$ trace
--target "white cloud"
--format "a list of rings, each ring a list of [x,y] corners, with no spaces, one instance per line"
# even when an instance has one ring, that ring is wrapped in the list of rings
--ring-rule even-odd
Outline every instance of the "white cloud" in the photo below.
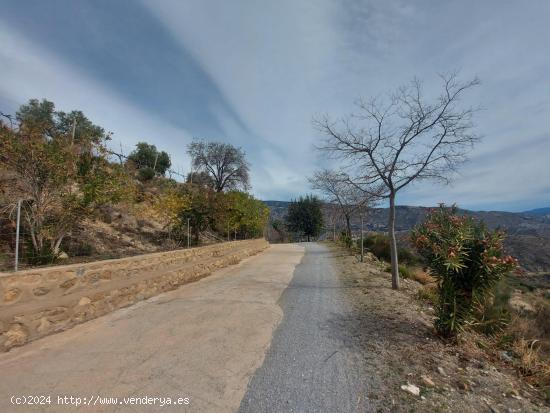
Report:
[[[520,208],[550,204],[550,164],[547,160],[550,149],[550,97],[548,93],[550,57],[546,51],[550,30],[545,18],[550,11],[550,3],[540,0],[525,3],[479,2],[472,0],[454,3],[426,0],[415,2],[339,1],[335,0],[259,2],[247,0],[237,2],[165,0],[161,2],[143,2],[209,75],[244,125],[240,125],[222,108],[212,108],[225,132],[224,138],[247,149],[252,165],[253,193],[262,198],[288,198],[308,191],[307,176],[321,163],[312,147],[319,136],[310,123],[313,115],[326,112],[335,116],[347,115],[355,98],[372,96],[392,89],[416,75],[424,79],[429,93],[435,91],[436,73],[460,68],[464,77],[479,75],[483,85],[469,96],[468,103],[479,104],[485,108],[477,117],[478,132],[485,136],[451,187],[439,187],[429,183],[419,183],[402,194],[402,203],[431,204],[439,201],[456,202],[465,207],[484,207]],[[48,97],[64,109],[81,108],[95,121],[113,131],[129,146],[141,137],[155,139],[155,143],[172,154],[176,163],[188,164],[183,148],[189,137],[185,130],[163,122],[160,114],[146,113],[93,79],[82,75],[60,56],[49,55],[3,27],[0,31],[0,62],[4,70],[0,88],[5,102],[21,102],[31,97]]]
[[[80,73],[68,64],[55,56],[33,46],[17,33],[9,30],[6,26],[0,26],[0,65],[2,69],[2,80],[0,84],[0,93],[5,101],[15,106],[8,109],[14,110],[21,104],[32,98],[45,98],[54,102],[58,109],[67,111],[75,109],[81,110],[95,123],[114,133],[112,145],[118,149],[120,141],[127,152],[141,139],[156,137],[154,142],[160,149],[165,150],[172,155],[174,165],[187,169],[189,162],[182,148],[182,143],[190,141],[189,134],[184,130],[165,123],[155,114],[144,112],[94,80]]]

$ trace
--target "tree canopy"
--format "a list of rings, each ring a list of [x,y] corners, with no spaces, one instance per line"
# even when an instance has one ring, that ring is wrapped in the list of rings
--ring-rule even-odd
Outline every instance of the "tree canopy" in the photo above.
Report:
[[[151,168],[154,172],[156,174],[164,176],[166,172],[171,166],[171,160],[169,155],[164,151],[158,151],[155,145],[149,144],[145,142],[140,142],[136,145],[136,149],[129,155],[128,159],[135,164],[138,169]]]
[[[208,173],[212,178],[214,182],[214,189],[218,192],[226,190],[242,189],[247,190],[249,187],[249,165],[247,161],[245,152],[240,148],[235,147],[231,144],[218,142],[209,142],[202,140],[197,140],[189,144],[187,153],[191,156],[193,167],[195,170]]]
[[[119,199],[126,185],[121,172],[118,167],[109,164],[104,142],[107,138],[102,128],[92,123],[80,111],[72,111],[69,115],[56,111],[53,103],[46,100],[39,101],[35,99],[22,106],[16,115],[17,124],[4,125],[0,123],[0,152],[2,156],[1,169],[5,171],[1,178],[7,202],[12,203],[22,199],[22,218],[28,229],[36,263],[53,261],[58,254],[61,243],[73,228],[101,204]],[[66,122],[74,115],[73,126],[69,129]],[[81,122],[80,134],[77,142],[75,130]]]
[[[291,202],[289,205],[286,219],[290,230],[291,231],[298,233],[307,237],[309,242],[311,237],[316,237],[320,234],[323,224],[323,217],[321,208],[322,203],[316,196],[308,195]]]
[[[54,103],[45,99],[41,101],[37,99],[31,99],[27,104],[21,105],[16,114],[19,129],[22,133],[31,134],[41,134],[47,138],[53,139],[60,136],[67,137],[67,143],[87,146],[100,144],[105,140],[109,139],[110,135],[101,127],[92,123],[81,111],[75,110],[68,113],[61,111],[56,111]]]

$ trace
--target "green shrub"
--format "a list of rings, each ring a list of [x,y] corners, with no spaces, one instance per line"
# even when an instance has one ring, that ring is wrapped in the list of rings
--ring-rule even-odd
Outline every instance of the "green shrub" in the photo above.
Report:
[[[138,170],[138,179],[143,182],[149,181],[153,179],[155,176],[155,172],[153,168],[147,167],[143,167]]]
[[[398,269],[399,273],[402,278],[409,278],[407,279],[413,278],[413,269],[410,268],[405,265],[399,264]],[[386,272],[391,273],[391,269],[392,269],[391,265],[387,265],[384,270]]]
[[[497,231],[489,231],[483,223],[475,221],[470,217],[456,216],[456,207],[447,208],[443,205],[428,215],[425,222],[414,229],[411,238],[417,250],[430,266],[432,274],[437,280],[439,297],[436,307],[435,327],[442,336],[454,336],[462,331],[465,325],[474,321],[476,312],[480,312],[493,296],[494,288],[503,276],[517,268],[517,260],[510,256],[505,256],[503,252],[504,233]]]
[[[345,247],[350,248],[352,247],[353,243],[352,239],[346,231],[342,231],[340,237],[340,241],[343,243]]]
[[[41,250],[34,250],[32,242],[29,238],[25,240],[26,246],[22,255],[25,262],[31,265],[47,265],[52,264],[57,260],[57,256],[54,253],[49,244],[44,244]]]
[[[408,267],[405,265],[400,264],[398,267],[399,275],[404,279],[408,279],[412,278],[412,270]]]
[[[63,243],[61,249],[67,253],[71,257],[77,257],[92,256],[95,252],[94,246],[88,243],[76,241],[68,241]]]
[[[379,259],[389,262],[391,262],[389,236],[381,233],[374,233],[366,236],[363,241],[364,248],[374,254]],[[413,265],[418,263],[418,259],[413,252],[406,248],[398,247],[398,260],[404,264]],[[360,248],[360,241],[358,241],[358,245]]]
[[[503,329],[509,322],[511,318],[510,309],[508,303],[511,297],[512,290],[506,276],[498,281],[492,292],[492,299],[487,301],[485,305],[480,308],[473,314],[476,319],[476,329],[485,334],[492,334]]]

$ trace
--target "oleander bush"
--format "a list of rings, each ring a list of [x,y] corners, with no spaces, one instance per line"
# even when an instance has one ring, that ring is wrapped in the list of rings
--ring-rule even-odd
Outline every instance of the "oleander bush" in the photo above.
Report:
[[[493,300],[495,287],[502,278],[519,266],[516,259],[504,253],[503,248],[504,233],[500,231],[489,231],[484,224],[466,216],[458,216],[456,206],[449,208],[442,205],[437,209],[432,211],[427,217],[424,223],[416,227],[412,232],[411,239],[420,255],[424,258],[437,282],[438,301],[435,307],[436,313],[435,328],[442,336],[453,337],[460,333],[465,326],[476,322],[476,315]]]

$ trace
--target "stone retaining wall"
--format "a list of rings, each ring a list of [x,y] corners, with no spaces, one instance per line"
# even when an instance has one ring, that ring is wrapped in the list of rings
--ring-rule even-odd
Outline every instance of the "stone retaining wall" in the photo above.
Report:
[[[237,263],[245,257],[256,254],[269,246],[264,239],[237,241],[190,249],[142,255],[128,258],[29,270],[11,274],[0,274],[0,351],[5,351],[11,348],[100,316],[117,309],[199,279],[210,274],[213,270]]]

